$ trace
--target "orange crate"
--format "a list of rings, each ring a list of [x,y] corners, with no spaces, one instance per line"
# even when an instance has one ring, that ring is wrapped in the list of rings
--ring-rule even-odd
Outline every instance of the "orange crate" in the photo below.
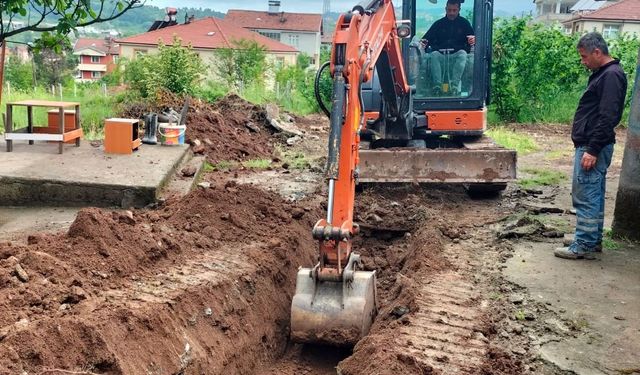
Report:
[[[104,149],[105,153],[120,154],[130,154],[141,145],[141,141],[138,136],[139,128],[139,120],[135,119],[113,118],[105,119],[104,134]]]
[[[55,134],[59,133],[59,121],[60,117],[59,115],[59,111],[54,109],[47,111],[48,117],[47,127],[46,128],[45,133],[51,133]],[[75,129],[75,110],[65,110],[65,127],[64,131],[67,132]],[[68,144],[75,143],[75,140],[64,142]]]

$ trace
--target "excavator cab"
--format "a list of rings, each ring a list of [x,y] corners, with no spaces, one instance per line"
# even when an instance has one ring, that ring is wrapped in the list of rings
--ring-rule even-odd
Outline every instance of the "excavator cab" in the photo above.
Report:
[[[447,44],[438,40],[430,41],[425,37],[428,32],[435,33],[438,26],[436,22],[446,17],[444,14],[446,1],[432,3],[427,1],[417,1],[414,8],[410,6],[405,11],[413,26],[413,37],[405,43],[406,61],[410,62],[407,67],[407,73],[410,84],[415,85],[416,89],[414,100],[426,105],[426,101],[448,100],[453,101],[463,100],[484,99],[488,92],[485,78],[488,73],[488,59],[481,59],[485,52],[490,51],[490,36],[485,34],[493,25],[487,10],[482,8],[488,6],[484,1],[467,0],[452,8],[458,10],[457,20],[453,21],[461,25],[456,43]],[[478,104],[474,103],[470,108],[479,108]],[[479,3],[479,10],[475,9],[475,2]],[[467,30],[461,29],[466,25],[471,27]],[[447,108],[451,108],[452,104],[448,103]],[[477,88],[474,93],[474,84]],[[477,71],[473,68],[478,67]],[[475,77],[478,81],[474,82]]]
[[[318,263],[312,267],[299,269],[291,310],[291,338],[297,342],[352,346],[367,334],[377,313],[375,272],[362,271],[360,256],[352,250],[352,237],[358,234],[358,224],[353,221],[355,188],[358,183],[415,183],[442,182],[503,189],[507,182],[515,178],[515,152],[497,146],[485,137],[491,53],[492,0],[461,0],[460,17],[465,17],[467,23],[462,35],[464,41],[451,47],[433,40],[426,44],[421,42],[422,37],[436,21],[452,11],[445,0],[364,0],[337,20],[330,61],[322,65],[316,78],[316,98],[320,98],[318,79],[325,68],[330,68],[333,86],[330,110],[320,99],[318,104],[330,119],[330,128],[326,174],[328,185],[327,217],[316,222],[311,234],[319,243]]]
[[[384,119],[386,103],[382,93],[388,90],[378,74],[363,86],[363,100],[369,128],[362,136],[359,170],[359,183],[406,183],[445,183],[462,184],[472,192],[495,193],[502,190],[516,178],[516,152],[499,147],[485,135],[487,128],[487,106],[490,101],[490,73],[492,49],[493,0],[465,0],[460,3],[458,17],[467,21],[473,34],[472,44],[424,42],[426,32],[438,27],[437,21],[446,17],[447,0],[405,0],[393,2],[396,8],[411,25],[411,37],[402,40],[402,55],[408,82],[415,90],[411,98],[411,120],[413,124],[410,134],[389,135],[389,122]]]

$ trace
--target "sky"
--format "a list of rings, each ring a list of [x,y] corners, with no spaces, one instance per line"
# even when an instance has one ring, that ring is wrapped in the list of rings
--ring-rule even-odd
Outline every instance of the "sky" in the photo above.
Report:
[[[228,9],[244,9],[267,10],[268,6],[268,0],[147,0],[147,5],[154,5],[159,7],[174,6],[179,6],[208,8],[225,13]],[[323,5],[323,0],[281,0],[281,10],[291,12],[316,13],[322,13]],[[534,9],[534,5],[532,0],[494,0],[496,10],[516,14],[529,11]],[[350,10],[354,5],[358,4],[361,0],[331,0],[331,11],[336,12],[342,12]],[[444,3],[445,0],[439,0]]]

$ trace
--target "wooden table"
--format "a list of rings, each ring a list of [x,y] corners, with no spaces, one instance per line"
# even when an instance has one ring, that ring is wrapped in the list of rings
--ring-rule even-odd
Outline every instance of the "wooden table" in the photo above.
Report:
[[[80,126],[80,103],[74,102],[67,102],[36,100],[26,100],[7,103],[7,111],[5,125],[5,132],[6,148],[7,152],[13,152],[13,140],[28,140],[30,145],[37,141],[50,141],[57,142],[59,146],[59,153],[62,154],[64,149],[64,142],[74,140],[77,147],[80,147],[80,139],[82,135],[82,130]],[[54,133],[50,132],[40,132],[34,133],[33,114],[33,107],[57,108],[59,113],[59,124],[58,131]],[[27,127],[20,129],[13,129],[13,108],[16,106],[27,106]],[[75,122],[73,130],[65,131],[65,108],[75,108]]]

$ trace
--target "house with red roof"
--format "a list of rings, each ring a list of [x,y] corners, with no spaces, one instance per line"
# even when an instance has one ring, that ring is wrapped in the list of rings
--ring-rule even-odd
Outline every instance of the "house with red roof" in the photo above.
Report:
[[[582,33],[594,31],[600,32],[606,38],[612,38],[623,33],[626,33],[640,37],[640,0],[620,0],[615,2],[610,2],[591,12],[576,13],[571,19],[563,22],[564,27],[573,33]]]
[[[99,80],[101,77],[115,69],[120,53],[120,47],[110,35],[102,39],[88,38],[80,38],[75,42],[73,53],[79,57],[79,64],[77,68],[78,72],[77,80],[82,81],[92,81]]]
[[[225,20],[242,27],[277,41],[288,45],[310,56],[313,64],[319,67],[319,60],[321,44],[321,38],[323,33],[322,24],[322,14],[295,13],[280,12],[280,1],[276,0],[269,0],[269,11],[263,11],[230,9],[225,16]]]
[[[271,62],[287,65],[294,64],[299,53],[297,49],[236,25],[226,20],[211,17],[207,17],[202,19],[194,20],[187,23],[166,27],[118,40],[122,58],[133,59],[140,54],[157,53],[159,41],[166,45],[172,44],[175,36],[182,40],[183,45],[191,45],[194,52],[198,53],[205,63],[210,65],[216,59],[216,51],[220,49],[236,48],[235,41],[248,40],[254,41],[263,46],[266,50],[267,59]]]
[[[31,52],[28,46],[23,44],[8,44],[6,51],[6,59],[12,56],[18,59],[22,62],[27,62],[31,60]]]

